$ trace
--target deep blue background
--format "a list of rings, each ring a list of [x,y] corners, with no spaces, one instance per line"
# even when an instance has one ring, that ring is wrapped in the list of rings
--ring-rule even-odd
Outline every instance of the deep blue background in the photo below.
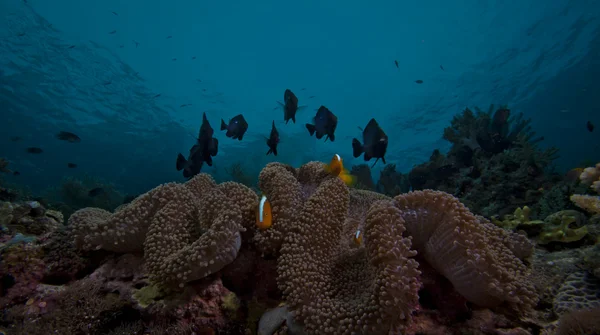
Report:
[[[221,120],[243,112],[250,126],[243,143],[232,140],[219,131],[220,151],[210,172],[220,174],[233,162],[241,162],[252,175],[275,157],[266,155],[265,137],[274,118],[282,137],[278,160],[296,165],[311,160],[329,160],[334,153],[340,153],[348,166],[362,161],[351,157],[351,140],[372,116],[377,119],[391,138],[386,159],[404,171],[428,159],[434,148],[448,148],[440,136],[452,117],[466,106],[479,106],[486,110],[490,103],[505,104],[533,119],[535,130],[546,138],[542,145],[556,145],[562,150],[557,165],[562,171],[579,165],[582,160],[600,161],[600,128],[591,134],[584,128],[588,119],[600,127],[600,84],[600,1],[465,1],[461,3],[448,1],[245,1],[69,0],[0,0],[0,156],[9,159],[22,176],[7,178],[39,190],[57,184],[66,175],[87,173],[113,182],[129,193],[142,192],[164,181],[184,179],[174,168],[177,152],[187,155],[205,111],[216,131]],[[308,136],[304,126],[322,103],[340,117],[336,141],[324,143]],[[292,89],[307,108],[298,114],[298,123],[284,125],[282,110],[275,109],[286,88]],[[62,129],[78,133],[83,141],[77,145],[58,141],[53,136]],[[44,148],[41,155],[26,154],[24,148],[32,145]],[[9,142],[9,136],[23,136],[22,142]],[[79,169],[67,169],[66,162],[79,163]]]

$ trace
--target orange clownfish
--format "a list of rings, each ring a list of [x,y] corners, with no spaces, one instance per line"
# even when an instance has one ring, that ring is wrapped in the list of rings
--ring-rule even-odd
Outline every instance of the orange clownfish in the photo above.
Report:
[[[355,176],[351,175],[348,170],[344,169],[343,163],[341,157],[337,154],[335,154],[332,159],[329,165],[326,165],[325,168],[327,172],[340,177],[348,186],[352,186],[355,182]]]
[[[362,233],[360,230],[357,230],[353,238],[353,242],[354,242],[356,246],[360,246],[362,243],[363,238]]]
[[[265,195],[263,195],[260,200],[256,213],[256,225],[260,230],[265,230],[271,227],[272,223],[272,219],[271,206],[269,201]]]

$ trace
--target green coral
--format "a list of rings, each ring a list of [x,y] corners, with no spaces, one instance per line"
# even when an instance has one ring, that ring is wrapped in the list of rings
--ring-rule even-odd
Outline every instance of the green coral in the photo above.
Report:
[[[545,222],[541,220],[530,220],[531,209],[527,206],[523,206],[525,207],[515,209],[514,213],[505,215],[502,221],[498,220],[498,216],[494,216],[491,218],[493,223],[498,226],[504,229],[514,230],[518,227],[523,228],[522,226],[530,226],[539,225]]]
[[[235,293],[231,292],[226,295],[223,298],[221,305],[222,309],[231,317],[236,315],[240,307],[240,301]]]
[[[145,308],[162,298],[162,293],[158,287],[154,285],[150,285],[142,288],[134,292],[133,296],[141,307]]]
[[[548,216],[545,220],[549,226],[540,233],[538,240],[540,244],[546,244],[552,242],[561,242],[566,243],[578,241],[585,237],[588,233],[588,228],[584,224],[584,218],[579,212],[572,210],[564,210]],[[576,228],[572,228],[572,224]]]

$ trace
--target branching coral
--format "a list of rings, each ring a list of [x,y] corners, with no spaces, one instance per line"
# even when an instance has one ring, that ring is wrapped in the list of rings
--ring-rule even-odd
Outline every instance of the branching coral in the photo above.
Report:
[[[200,174],[184,184],[164,184],[143,195],[113,214],[100,209],[88,208],[80,210],[72,215],[69,221],[74,228],[75,245],[84,249],[102,249],[118,252],[144,252],[151,280],[163,288],[179,288],[186,282],[201,278],[218,270],[233,260],[236,256],[241,244],[240,232],[252,222],[253,213],[250,209],[257,203],[257,197],[251,190],[240,184],[228,183],[218,186],[208,174]]]
[[[600,196],[596,196],[579,194],[575,194],[570,197],[571,201],[577,206],[591,213],[596,214],[600,214]],[[600,162],[594,167],[589,167],[584,169],[580,176],[581,182],[588,185],[591,185],[590,188],[597,193],[600,193]]]
[[[529,250],[529,254],[534,250],[526,245],[517,246],[506,243],[512,240],[507,232],[486,222],[482,222],[455,198],[446,193],[428,190],[399,195],[393,200],[402,212],[408,233],[412,236],[413,246],[433,267],[451,281],[457,291],[470,301],[481,306],[494,306],[506,302],[518,309],[527,310],[535,305],[537,298],[534,287],[527,281],[530,271],[521,261],[518,256],[526,256],[524,252],[512,252],[516,250]],[[520,241],[525,244],[526,238]]]
[[[551,148],[543,150],[536,145],[540,139],[536,137],[530,126],[530,119],[524,119],[520,113],[514,120],[508,117],[511,112],[505,108],[500,108],[493,114],[493,105],[487,113],[480,111],[474,113],[468,109],[462,114],[455,116],[450,127],[444,129],[444,138],[454,144],[446,156],[435,150],[429,162],[416,166],[408,175],[414,190],[431,188],[447,192],[459,197],[463,203],[476,213],[487,216],[508,214],[516,208],[525,205],[533,206],[543,194],[543,189],[550,180],[549,165],[557,156],[557,149]]]

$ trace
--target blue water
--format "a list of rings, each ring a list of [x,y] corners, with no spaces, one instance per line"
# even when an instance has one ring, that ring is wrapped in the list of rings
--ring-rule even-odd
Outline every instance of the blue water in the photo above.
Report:
[[[591,133],[584,128],[588,119],[600,127],[600,104],[596,95],[600,90],[600,0],[470,1],[468,6],[449,1],[242,1],[162,1],[0,0],[0,152],[21,175],[6,178],[38,190],[57,184],[64,176],[89,174],[109,180],[128,193],[142,192],[165,181],[184,180],[174,166],[178,152],[187,156],[205,111],[221,145],[213,167],[202,170],[222,177],[231,163],[242,162],[248,173],[257,174],[266,163],[276,160],[296,165],[312,160],[328,161],[335,152],[341,154],[347,166],[363,162],[352,158],[351,141],[373,116],[389,135],[388,161],[404,172],[427,160],[434,148],[448,149],[448,144],[440,137],[453,116],[469,105],[486,109],[492,103],[509,105],[513,113],[520,112],[533,119],[533,128],[547,139],[541,144],[558,146],[562,151],[556,167],[564,171],[585,160],[600,161],[600,128]],[[322,103],[340,117],[335,143],[310,138],[304,126]],[[222,117],[226,120],[241,112],[250,126],[243,142],[233,141],[217,130]],[[298,112],[296,124],[284,124],[282,109],[276,109],[286,87],[295,92],[306,109]],[[278,157],[266,156],[266,141],[273,118],[282,138]],[[73,131],[83,139],[78,145],[59,141],[53,137],[60,130]],[[39,146],[45,151],[39,155],[26,154],[24,147]],[[9,142],[9,136],[23,136],[22,142]],[[79,164],[78,169],[66,169],[67,161]],[[376,179],[382,164],[372,171]]]

